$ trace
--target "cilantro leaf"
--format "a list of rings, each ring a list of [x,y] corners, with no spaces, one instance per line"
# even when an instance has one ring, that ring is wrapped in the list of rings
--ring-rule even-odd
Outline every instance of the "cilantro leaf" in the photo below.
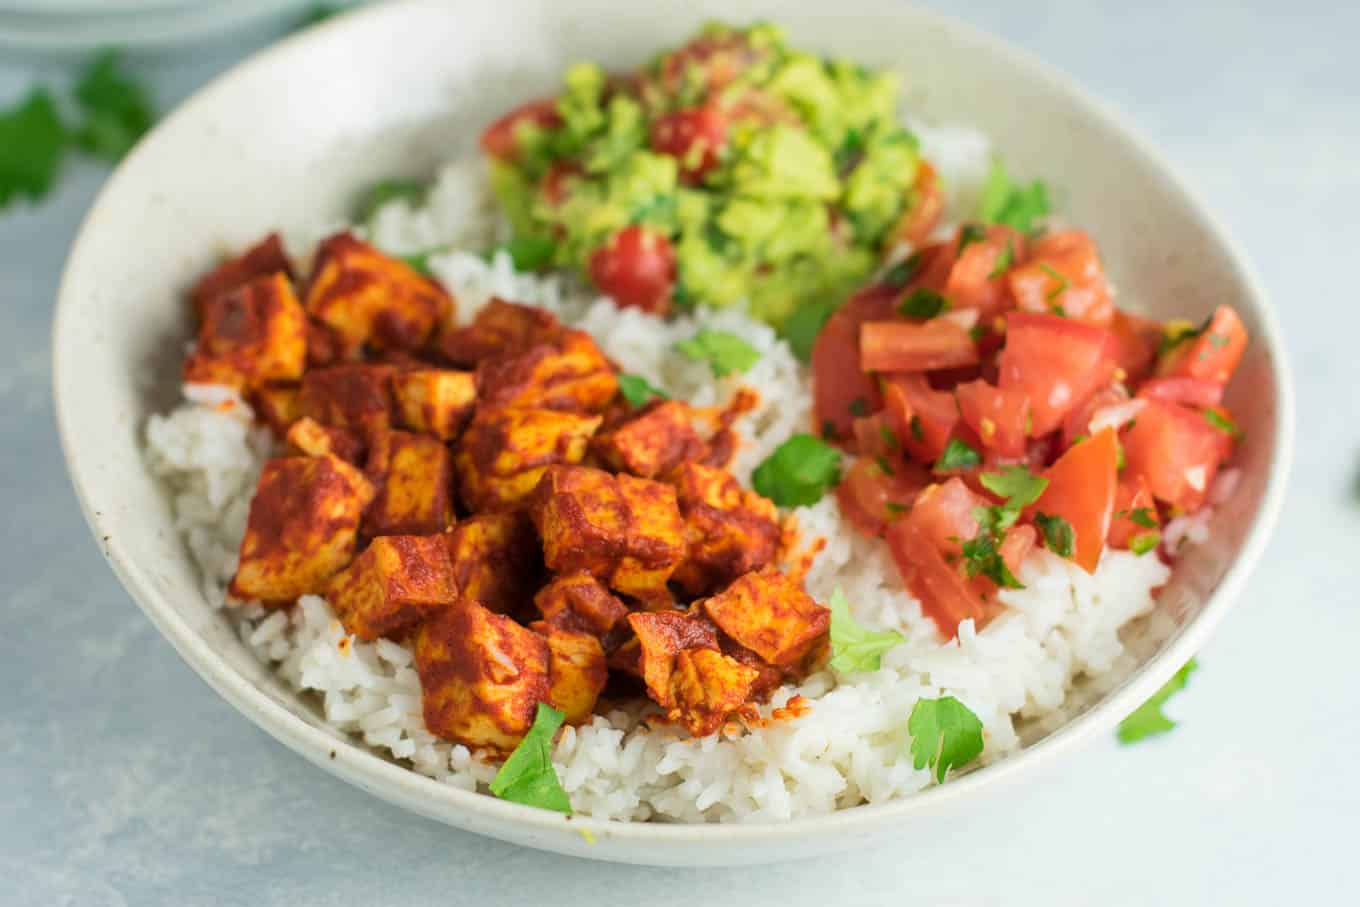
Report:
[[[516,235],[505,243],[492,249],[488,254],[489,259],[494,257],[497,252],[506,251],[510,257],[516,271],[534,271],[542,269],[551,263],[556,250],[556,243],[548,237],[531,235]]]
[[[953,696],[944,696],[937,699],[921,699],[914,705],[908,723],[908,730],[912,738],[910,746],[914,767],[919,770],[928,766],[933,769],[937,782],[943,783],[949,770],[965,764],[980,755],[984,747],[981,721],[969,708]]]
[[[1167,683],[1119,724],[1116,737],[1122,744],[1132,744],[1153,736],[1165,733],[1176,727],[1176,722],[1166,717],[1161,709],[1169,698],[1186,686],[1190,674],[1198,668],[1197,660],[1193,657],[1177,671]]]
[[[922,423],[919,416],[913,414],[909,426],[912,436],[916,441],[920,442],[924,440],[924,432]]]
[[[784,442],[752,472],[752,485],[757,492],[782,507],[806,506],[817,502],[840,478],[841,456],[839,450],[812,435],[796,434]]]
[[[995,279],[1004,275],[1011,267],[1014,262],[1015,255],[1012,240],[1008,238],[1006,245],[1000,254],[998,254],[994,260],[994,265],[992,270],[988,275],[988,279]]]
[[[65,151],[66,135],[50,93],[43,89],[35,89],[25,100],[13,108],[0,112],[0,210],[21,195],[35,202],[49,192]]]
[[[1184,342],[1198,337],[1203,329],[1186,320],[1176,319],[1166,322],[1162,327],[1162,334],[1159,344],[1158,355],[1164,355]]]
[[[1049,278],[1056,282],[1057,286],[1053,289],[1049,291],[1045,298],[1045,302],[1052,302],[1066,291],[1069,287],[1070,283],[1066,276],[1046,263],[1041,261],[1037,265]]]
[[[967,246],[973,243],[982,241],[986,239],[986,229],[982,225],[974,223],[963,224],[960,229],[958,242],[956,250],[956,256],[962,253]]]
[[[1129,539],[1129,550],[1136,555],[1141,556],[1156,548],[1161,542],[1161,533],[1156,530],[1139,533]]]
[[[808,302],[794,310],[780,328],[780,335],[784,338],[800,361],[809,362],[816,338],[827,321],[839,306],[834,301]]]
[[[1072,556],[1075,541],[1073,526],[1062,516],[1037,513],[1034,521],[1041,529],[1047,547],[1055,553],[1062,557],[1068,558]]]
[[[1128,518],[1137,525],[1147,528],[1155,529],[1158,525],[1156,518],[1150,508],[1145,507],[1143,508],[1138,508],[1128,512]]]
[[[620,392],[633,407],[639,407],[655,398],[667,399],[668,395],[663,391],[649,383],[646,379],[640,376],[631,374],[620,374],[617,379]]]
[[[414,206],[422,203],[428,190],[427,184],[414,180],[394,178],[378,181],[366,190],[357,209],[357,219],[362,222],[367,222],[383,207],[390,202],[400,199],[406,201]]]
[[[1046,185],[1037,179],[1026,186],[1012,183],[1000,159],[994,159],[983,190],[977,216],[982,222],[1005,224],[1027,234],[1034,232],[1037,221],[1048,215],[1050,211]]]
[[[980,574],[986,576],[1002,588],[1022,589],[1024,587],[1010,570],[1000,552],[999,545],[1000,533],[984,527],[973,539],[963,542],[961,549],[965,562],[965,571],[970,579]]]
[[[901,634],[895,630],[871,631],[856,622],[850,613],[848,603],[838,587],[833,593],[829,602],[831,614],[830,637],[832,656],[828,664],[836,670],[843,673],[876,671],[880,668],[882,654],[906,640]]]
[[[760,359],[760,353],[740,337],[729,332],[702,329],[691,338],[677,343],[675,349],[692,360],[708,362],[715,376],[721,378],[733,373],[744,373]]]
[[[552,762],[553,737],[565,718],[565,713],[539,702],[533,725],[520,743],[501,767],[490,785],[491,792],[499,798],[526,805],[571,814],[572,810],[568,797],[561,785]]]
[[[950,307],[948,299],[938,292],[925,288],[918,288],[909,293],[897,307],[897,312],[904,317],[928,319],[933,318],[945,311]]]
[[[99,157],[115,162],[121,159],[154,124],[155,113],[144,87],[119,71],[119,55],[114,51],[105,51],[92,62],[75,86],[74,94],[85,118],[72,136],[79,147]]]
[[[1241,439],[1242,433],[1238,426],[1230,419],[1213,409],[1205,409],[1203,413],[1204,418],[1211,426],[1235,439]]]
[[[895,289],[901,289],[920,271],[925,259],[922,252],[918,251],[913,253],[902,261],[888,269],[882,277],[882,282]]]
[[[938,472],[976,467],[981,463],[981,458],[978,452],[962,441],[957,438],[951,438],[936,463],[934,469]]]
[[[1049,484],[1049,479],[1035,475],[1023,466],[1010,466],[1000,473],[983,473],[979,478],[984,488],[1007,500],[1006,507],[1018,512],[1038,500]]]
[[[856,397],[849,403],[848,408],[849,413],[856,417],[866,417],[869,413],[869,408],[868,401],[863,397]]]

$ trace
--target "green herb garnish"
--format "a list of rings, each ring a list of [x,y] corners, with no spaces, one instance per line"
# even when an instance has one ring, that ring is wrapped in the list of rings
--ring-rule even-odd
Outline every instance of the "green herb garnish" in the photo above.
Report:
[[[796,434],[784,442],[752,472],[752,483],[755,490],[781,507],[807,506],[816,502],[840,480],[841,452],[819,438],[806,434]]]
[[[882,282],[895,289],[901,289],[919,272],[924,262],[924,254],[918,251],[913,253],[901,262],[893,266],[883,275]]]
[[[914,705],[908,723],[908,730],[912,738],[910,746],[914,766],[917,770],[930,766],[938,783],[943,783],[949,770],[967,763],[982,753],[984,746],[981,721],[968,707],[952,696],[944,696],[937,699],[920,699]]]
[[[1130,538],[1130,550],[1136,555],[1141,556],[1156,548],[1162,539],[1159,531],[1154,530],[1137,534]]]
[[[897,450],[900,446],[897,438],[893,431],[887,425],[879,424],[879,435],[886,448],[890,450]]]
[[[881,656],[887,651],[906,640],[901,634],[895,630],[871,631],[856,622],[850,613],[848,603],[838,587],[833,593],[829,602],[831,614],[830,639],[832,656],[828,665],[842,673],[877,671],[881,665]]]
[[[909,427],[913,438],[919,442],[924,440],[924,434],[923,425],[918,415],[912,415]]]
[[[816,338],[827,321],[839,306],[833,301],[806,303],[794,310],[778,331],[801,362],[809,362]]]
[[[958,242],[955,255],[960,255],[968,245],[985,240],[987,236],[985,226],[973,223],[963,224],[960,229]]]
[[[994,159],[983,190],[977,217],[984,222],[1006,224],[1026,234],[1034,232],[1038,220],[1046,216],[1050,211],[1046,185],[1037,179],[1026,186],[1012,183],[1001,161]]]
[[[999,473],[983,473],[980,477],[980,481],[984,488],[1003,498],[1007,499],[1006,508],[1018,514],[1024,508],[1037,501],[1049,484],[1049,479],[1035,475],[1023,466],[1012,466]]]
[[[1228,435],[1234,439],[1240,439],[1242,433],[1236,424],[1213,409],[1207,409],[1202,412],[1205,420],[1216,429]]]
[[[935,317],[945,311],[950,307],[948,299],[936,291],[925,288],[918,288],[909,293],[897,307],[897,312],[905,317],[928,319]]]
[[[35,89],[26,99],[15,107],[0,113],[0,210],[21,195],[32,201],[39,200],[49,192],[65,152],[66,134],[50,94],[45,89]]]
[[[733,373],[743,373],[760,359],[760,353],[740,337],[730,332],[702,329],[691,338],[677,343],[675,349],[692,360],[708,362],[715,377],[721,378]]]
[[[1165,716],[1162,708],[1169,698],[1186,686],[1190,674],[1198,668],[1197,659],[1191,658],[1165,685],[1119,724],[1116,736],[1121,743],[1132,744],[1153,736],[1165,733],[1176,727],[1176,723]]]
[[[556,243],[548,237],[532,235],[516,235],[505,243],[492,249],[487,255],[488,261],[501,251],[505,251],[510,257],[516,271],[534,271],[542,269],[552,262],[556,249]]]
[[[502,766],[490,784],[491,793],[500,798],[525,805],[561,812],[570,815],[572,811],[568,796],[561,785],[552,762],[553,737],[565,718],[565,713],[539,702],[535,719],[529,731]]]
[[[620,374],[617,378],[618,387],[621,394],[633,408],[640,407],[654,398],[667,399],[668,395],[662,390],[657,388],[641,376],[630,374]]]
[[[869,414],[869,408],[868,401],[862,397],[855,397],[848,405],[849,412],[853,416],[862,418]]]
[[[1074,530],[1069,521],[1058,515],[1052,515],[1037,513],[1034,520],[1041,530],[1047,547],[1061,557],[1068,558],[1072,556],[1075,541]]]
[[[1000,508],[977,508],[974,513],[980,524],[980,530],[975,537],[962,543],[961,547],[966,575],[971,578],[981,575],[986,576],[1002,588],[1020,589],[1024,587],[1013,574],[1000,553],[1000,545],[1005,531],[995,522],[988,522],[999,513]]]
[[[412,180],[395,178],[378,181],[366,190],[358,206],[356,214],[358,221],[367,222],[382,208],[389,203],[398,200],[404,200],[413,206],[421,205],[430,187],[425,183]]]
[[[995,279],[1004,275],[1007,270],[1011,267],[1014,261],[1014,252],[1012,240],[1008,238],[1005,248],[996,256],[993,269],[988,275],[988,279]]]
[[[939,472],[976,467],[981,463],[981,455],[966,443],[956,438],[951,438],[948,442],[945,449],[934,466],[934,471]]]
[[[1058,286],[1046,295],[1045,300],[1050,303],[1068,289],[1070,285],[1068,279],[1062,274],[1044,262],[1039,262],[1038,266],[1045,274],[1058,283]],[[1055,307],[1059,314],[1065,316],[1065,312],[1060,311],[1061,307]]]
[[[151,127],[156,117],[144,86],[119,71],[119,57],[115,51],[104,51],[92,62],[75,86],[74,93],[84,119],[72,135],[75,141],[83,150],[112,162],[118,162]]]
[[[1158,524],[1155,515],[1151,509],[1145,507],[1132,510],[1127,513],[1127,518],[1136,524],[1145,528],[1157,528]]]

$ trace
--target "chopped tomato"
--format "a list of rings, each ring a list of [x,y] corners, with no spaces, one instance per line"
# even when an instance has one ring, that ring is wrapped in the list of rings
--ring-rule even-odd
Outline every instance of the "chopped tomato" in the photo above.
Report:
[[[909,510],[921,489],[930,484],[931,476],[920,466],[898,458],[859,457],[848,470],[836,490],[838,501],[843,512],[860,532],[872,536],[880,536],[888,524]],[[885,471],[885,464],[891,472]]]
[[[1157,376],[1162,377],[1185,377],[1202,379],[1226,385],[1239,363],[1247,344],[1247,332],[1239,316],[1230,306],[1220,304],[1207,325],[1193,340],[1184,341],[1163,355],[1157,366]]]
[[[1003,224],[986,227],[985,236],[963,245],[950,272],[943,292],[955,309],[974,309],[984,317],[990,317],[1014,305],[1006,275],[1011,267],[1023,260],[1025,241],[1023,234]],[[963,242],[962,229],[955,241],[956,248]]]
[[[1064,420],[1062,428],[1062,449],[1066,450],[1080,439],[1091,434],[1091,423],[1096,414],[1115,406],[1119,406],[1128,402],[1130,398],[1122,384],[1115,382],[1096,391],[1086,402],[1072,410]]]
[[[936,624],[947,638],[957,635],[958,626],[963,620],[971,619],[980,623],[987,614],[982,598],[955,566],[951,565],[927,534],[911,519],[892,522],[886,531],[889,548],[907,587],[921,603],[924,611]]]
[[[545,98],[531,101],[512,110],[493,122],[481,135],[479,143],[483,151],[494,158],[505,161],[514,161],[519,154],[518,133],[521,125],[532,125],[547,129],[554,129],[562,125],[562,120],[557,108],[556,98]]]
[[[1113,357],[1118,367],[1124,370],[1125,380],[1131,383],[1141,381],[1149,375],[1156,356],[1161,334],[1160,323],[1116,309],[1108,328],[1114,340]]]
[[[983,446],[1004,456],[1017,457],[1024,455],[1026,445],[1026,432],[1030,416],[1029,400],[1023,392],[999,389],[980,379],[958,385],[955,390],[959,412],[963,420],[978,436]]]
[[[1001,557],[1012,574],[1017,574],[1021,564],[1033,548],[1037,540],[1037,533],[1034,527],[1028,524],[1021,524],[1010,527],[1006,532],[999,550]]]
[[[607,243],[592,254],[589,268],[592,281],[598,289],[607,294],[621,307],[636,307],[652,313],[663,314],[669,309],[676,268],[674,249],[665,235],[638,225],[631,225],[621,230]]]
[[[543,177],[541,184],[541,193],[544,200],[548,205],[554,207],[561,204],[565,200],[567,192],[566,182],[570,179],[581,175],[581,168],[573,161],[558,161],[553,163]]]
[[[1203,413],[1179,404],[1150,399],[1134,423],[1124,433],[1123,440],[1126,457],[1126,475],[1130,478],[1142,475],[1156,500],[1184,511],[1192,511],[1203,503],[1221,462],[1231,453],[1232,438],[1210,423]]]
[[[925,245],[912,255],[916,262],[914,273],[902,289],[903,299],[917,289],[924,288],[942,293],[956,259],[956,244],[952,241]]]
[[[989,502],[969,488],[962,479],[955,477],[941,483],[930,485],[922,490],[916,498],[909,519],[924,532],[942,552],[952,556],[960,556],[962,543],[977,536],[979,524],[974,514],[974,509],[987,506]]]
[[[1151,378],[1140,386],[1137,393],[1138,398],[1157,399],[1173,403],[1182,403],[1193,407],[1205,408],[1221,404],[1224,388],[1222,384],[1206,379],[1183,377]]]
[[[830,439],[851,439],[854,419],[880,408],[883,401],[876,380],[861,370],[859,348],[860,324],[865,321],[891,317],[898,290],[883,284],[873,284],[855,293],[830,317],[817,336],[811,354],[815,427],[817,431]]]
[[[1044,474],[1050,484],[1028,511],[1029,515],[1042,514],[1062,517],[1072,527],[1074,540],[1071,559],[1089,573],[1094,573],[1101,556],[1112,518],[1118,481],[1119,442],[1114,429],[1106,428],[1093,437],[1074,446],[1060,457]]]
[[[1085,232],[1070,230],[1050,234],[1035,242],[1025,264],[1012,270],[1008,278],[1011,291],[1019,307],[1027,311],[1043,313],[1054,312],[1076,320],[1104,327],[1110,324],[1115,310],[1094,243]]]
[[[904,210],[892,232],[892,236],[899,242],[906,242],[915,248],[927,240],[938,222],[944,208],[944,196],[936,171],[928,162],[920,161],[911,201]]]
[[[1160,519],[1154,498],[1142,474],[1123,479],[1119,483],[1115,500],[1115,511],[1108,537],[1109,544],[1112,548],[1127,549],[1133,537],[1159,529]]]
[[[690,70],[699,70],[702,84],[710,90],[716,91],[729,84],[763,56],[767,55],[768,51],[752,47],[744,34],[733,33],[702,35],[663,57],[661,61],[660,72],[663,87],[668,91],[677,92],[687,85]]]
[[[658,118],[651,127],[650,141],[653,150],[677,158],[681,179],[688,184],[698,183],[707,172],[718,165],[720,154],[727,141],[728,124],[724,115],[715,107],[708,105],[676,111]]]
[[[902,448],[888,416],[885,412],[880,411],[865,417],[855,418],[852,424],[852,432],[855,442],[855,449],[862,457],[899,457],[902,453]]]
[[[860,325],[860,366],[864,371],[891,372],[917,372],[971,365],[978,363],[977,348],[967,330],[950,321],[932,319],[921,323],[902,321],[870,321]]]
[[[1032,419],[1029,434],[1036,437],[1046,434],[1059,426],[1067,415],[1086,401],[1100,387],[1109,381],[1114,368],[1110,355],[1110,334],[1102,329],[1058,316],[1013,311],[1007,317],[1007,340],[1001,355],[998,384],[1001,389],[1024,393],[1029,397]]]
[[[932,389],[923,375],[919,374],[891,375],[884,383],[884,406],[894,431],[905,449],[919,462],[932,463],[941,455],[959,423],[958,409],[952,393]]]

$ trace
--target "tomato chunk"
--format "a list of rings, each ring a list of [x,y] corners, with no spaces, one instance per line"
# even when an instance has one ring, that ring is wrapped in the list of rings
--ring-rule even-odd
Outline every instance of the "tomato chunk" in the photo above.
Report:
[[[1089,573],[1093,573],[1099,563],[1112,518],[1118,481],[1119,442],[1113,428],[1105,428],[1093,437],[1074,446],[1060,457],[1043,475],[1050,483],[1030,509],[1031,513],[1062,517],[1072,527],[1074,540],[1071,559]]]
[[[1139,388],[1137,394],[1139,398],[1156,399],[1172,403],[1182,403],[1194,407],[1205,408],[1221,404],[1224,389],[1222,384],[1206,379],[1186,377],[1168,377],[1147,380]]]
[[[964,620],[971,619],[980,623],[987,614],[980,596],[955,566],[951,565],[927,534],[911,519],[894,521],[886,530],[889,549],[908,589],[921,602],[923,610],[936,624],[946,637],[956,636],[959,624]]]
[[[999,550],[1001,557],[1012,574],[1017,573],[1021,564],[1031,551],[1037,542],[1037,533],[1034,527],[1028,524],[1019,524],[1012,527],[1006,532]]]
[[[962,419],[978,436],[983,446],[1007,457],[1021,457],[1026,451],[1026,433],[1030,416],[1029,399],[1023,392],[1000,389],[980,379],[958,385],[955,390],[958,406]]]
[[[990,317],[1014,305],[1006,275],[1009,269],[1023,259],[1025,244],[1024,236],[1012,228],[1002,225],[994,225],[986,228],[983,238],[966,243],[958,253],[945,285],[944,294],[955,308],[975,309],[984,317]],[[955,240],[956,247],[964,242],[961,236]]]
[[[582,171],[579,165],[571,161],[556,161],[551,165],[542,178],[540,189],[543,200],[550,206],[555,207],[559,205],[566,199],[567,191],[567,180],[581,176]]]
[[[1008,281],[1017,305],[1023,310],[1041,313],[1056,312],[1076,320],[1102,327],[1109,326],[1115,311],[1094,243],[1085,232],[1074,230],[1051,233],[1034,243],[1028,261],[1010,272]]]
[[[1110,334],[1103,329],[1057,316],[1013,311],[1007,317],[1007,339],[1000,358],[998,386],[1002,389],[1019,392],[1028,396],[1032,414],[1029,436],[1038,437],[1056,429],[1068,414],[1085,402],[1100,387],[1109,382],[1114,366],[1110,353]]]
[[[854,419],[881,408],[882,400],[876,380],[861,370],[859,347],[861,322],[890,317],[898,290],[883,284],[873,284],[855,293],[830,317],[817,336],[811,352],[815,428],[828,439],[846,440],[852,437]]]
[[[1207,326],[1193,340],[1182,342],[1166,353],[1158,363],[1157,374],[1162,377],[1184,377],[1202,379],[1226,385],[1238,365],[1246,347],[1248,339],[1245,327],[1235,310],[1226,305],[1221,305],[1215,311]]]
[[[884,406],[895,434],[912,457],[921,462],[932,463],[942,454],[959,423],[958,409],[952,393],[932,389],[924,375],[917,373],[890,376],[884,382]]]
[[[1118,407],[1128,403],[1130,399],[1128,393],[1120,383],[1113,383],[1098,390],[1084,403],[1071,411],[1064,420],[1062,430],[1062,449],[1066,450],[1079,440],[1092,434],[1091,423],[1098,413],[1107,414],[1111,407]]]
[[[706,173],[718,165],[721,153],[727,143],[728,125],[726,118],[716,107],[708,105],[676,111],[658,118],[651,127],[650,139],[653,150],[677,158],[681,179],[688,184],[697,184]]]
[[[915,499],[910,518],[942,552],[956,556],[960,554],[962,543],[976,536],[980,527],[973,510],[988,505],[988,500],[975,493],[957,476],[943,482],[926,487]]]
[[[1124,370],[1126,380],[1132,383],[1142,381],[1150,374],[1157,352],[1162,332],[1159,323],[1117,309],[1108,328],[1114,340],[1112,355],[1118,367]]]
[[[976,364],[979,360],[977,348],[968,331],[952,321],[933,319],[922,323],[899,321],[872,321],[863,323],[860,328],[860,366],[864,371],[893,372],[916,372],[951,368]]]
[[[1129,477],[1142,476],[1156,500],[1185,511],[1193,511],[1203,503],[1220,464],[1231,453],[1232,437],[1212,425],[1203,413],[1179,404],[1150,399],[1134,423],[1124,432],[1123,440],[1126,457],[1126,473]]]
[[[1160,517],[1151,491],[1145,478],[1141,474],[1120,480],[1115,500],[1115,512],[1107,539],[1111,548],[1128,549],[1133,538],[1156,531],[1160,528]]]
[[[921,466],[899,459],[861,457],[854,462],[836,489],[837,498],[843,513],[860,532],[872,536],[881,536],[888,524],[910,510],[921,489],[930,484],[932,478]],[[891,472],[884,471],[885,464]]]
[[[493,122],[480,136],[479,143],[483,151],[494,158],[505,161],[514,161],[519,153],[517,134],[521,125],[532,125],[547,129],[559,128],[563,122],[557,108],[556,98],[545,98],[528,102],[510,111]]]
[[[631,225],[621,230],[607,243],[592,254],[589,264],[591,280],[599,290],[609,295],[620,307],[636,307],[652,313],[663,314],[669,309],[676,268],[675,255],[669,239],[665,235],[638,225]]]

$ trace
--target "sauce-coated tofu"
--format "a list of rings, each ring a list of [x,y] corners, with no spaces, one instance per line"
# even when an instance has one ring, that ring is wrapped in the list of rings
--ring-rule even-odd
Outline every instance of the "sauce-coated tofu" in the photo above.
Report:
[[[324,426],[309,417],[304,417],[294,422],[287,431],[286,440],[295,451],[303,455],[315,457],[331,455],[355,465],[361,465],[364,451],[363,440],[355,433],[347,429]]]
[[[699,648],[718,649],[717,631],[713,624],[701,617],[678,611],[631,612],[626,620],[636,636],[638,673],[646,685],[649,695],[660,705],[669,709],[673,704],[671,678],[674,667],[675,657],[680,651]]]
[[[588,720],[608,679],[608,671],[604,651],[599,640],[591,634],[562,628],[540,621],[530,625],[533,630],[544,637],[549,647],[549,672],[550,676],[549,703],[565,713],[567,724],[580,724]]]
[[[678,505],[685,521],[688,547],[685,559],[674,575],[674,580],[691,595],[707,594],[754,570],[758,570],[774,562],[778,554],[782,536],[777,510],[769,500],[742,487],[730,473],[722,469],[687,461],[667,474],[666,481],[676,488]]]
[[[458,596],[443,535],[430,536],[385,536],[377,538],[343,571],[329,581],[327,596],[348,633],[365,640],[397,636],[442,606],[451,605]]]
[[[277,273],[256,279],[228,293],[213,297],[205,303],[196,349],[185,361],[183,373],[185,382],[229,385],[239,390],[255,389],[273,381],[295,381],[302,376],[306,361],[306,319],[286,275]]]
[[[258,600],[272,604],[288,603],[304,594],[322,592],[328,579],[347,565],[353,557],[360,516],[373,495],[372,486],[358,469],[334,457],[279,457],[265,463],[250,509],[246,531],[241,544],[239,567],[228,591],[238,600]]]
[[[290,280],[294,276],[279,234],[272,233],[237,257],[227,260],[211,271],[202,276],[191,291],[191,300],[197,317],[202,321],[208,303],[219,296],[224,295],[258,278],[280,273]]]
[[[695,604],[728,636],[774,666],[791,666],[802,658],[828,633],[831,613],[809,596],[798,583],[776,570],[770,568],[738,578],[726,590]]]
[[[453,523],[452,455],[444,443],[432,436],[385,429],[371,436],[366,472],[374,482],[378,492],[363,518],[363,531],[367,536],[390,535],[428,535],[441,532]]]
[[[495,406],[526,406],[586,412],[602,411],[618,394],[618,386],[614,371],[592,338],[580,330],[567,330],[552,341],[535,346],[517,355],[492,357],[481,362],[476,373],[478,396],[485,404]]]
[[[366,346],[382,349],[416,350],[423,346],[437,326],[451,320],[454,302],[443,289],[399,259],[389,257],[346,232],[327,238],[318,249],[306,299],[306,312],[334,330],[350,354]]]
[[[505,752],[513,750],[531,726],[539,703],[548,700],[550,684],[548,643],[539,635],[503,615],[494,614],[470,598],[459,598],[453,605],[440,609],[418,627],[414,639],[415,662],[421,685],[424,718],[427,729],[437,736],[475,747],[489,747]]]
[[[533,596],[543,573],[542,555],[532,525],[522,512],[481,513],[462,520],[444,535],[451,560],[454,580],[460,595],[476,600],[498,614],[522,611]]]
[[[586,453],[590,437],[601,423],[601,417],[546,409],[520,408],[491,408],[479,406],[460,440],[455,460],[461,498],[470,511],[506,510],[522,507],[549,465],[579,463]]]
[[[759,672],[715,650],[699,648],[683,650],[676,655],[671,680],[671,697],[674,703],[668,712],[668,717],[680,723],[695,737],[702,737],[716,732],[724,725],[729,717],[747,702]]]
[[[678,509],[674,488],[662,483],[621,474],[614,479],[630,516],[630,521],[625,540],[624,553],[610,579],[610,585],[620,592],[646,600],[669,602],[670,597],[665,585],[686,555],[685,526]]]
[[[391,380],[394,370],[391,365],[350,363],[310,370],[303,376],[300,399],[300,413],[324,425],[350,429],[364,435],[375,434],[390,427],[392,408]]]
[[[577,571],[557,576],[537,593],[534,602],[547,624],[590,633],[602,639],[623,622],[628,614],[628,608],[588,571]]]
[[[513,356],[540,344],[550,342],[560,335],[564,330],[557,318],[546,310],[493,298],[478,313],[470,324],[445,331],[439,342],[440,352],[452,363],[466,367],[476,367],[484,358]]]
[[[256,389],[252,395],[251,402],[257,414],[271,429],[277,438],[283,439],[294,422],[302,417],[300,394],[300,387],[295,384],[269,384]]]
[[[458,437],[471,414],[476,401],[476,388],[474,375],[469,372],[427,368],[417,368],[399,371],[391,378],[399,422],[405,427],[415,431],[429,433],[447,441]]]
[[[692,425],[689,407],[680,402],[665,400],[653,402],[597,434],[592,443],[592,451],[610,468],[648,479],[662,476],[685,461],[697,460],[706,454],[706,444]]]

